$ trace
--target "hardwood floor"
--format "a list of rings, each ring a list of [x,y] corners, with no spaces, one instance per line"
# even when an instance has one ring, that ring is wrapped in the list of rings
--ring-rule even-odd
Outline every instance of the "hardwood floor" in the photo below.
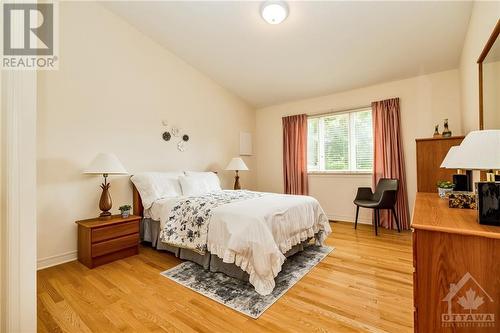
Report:
[[[354,230],[351,223],[332,223],[333,232],[326,243],[337,248],[256,320],[245,316],[163,277],[158,273],[178,264],[179,260],[172,255],[141,246],[139,255],[120,260],[91,270],[76,261],[38,271],[38,332],[312,332],[412,332],[413,322],[411,232],[399,233],[383,229],[379,231],[379,237],[374,237],[372,226],[358,225],[358,230]]]

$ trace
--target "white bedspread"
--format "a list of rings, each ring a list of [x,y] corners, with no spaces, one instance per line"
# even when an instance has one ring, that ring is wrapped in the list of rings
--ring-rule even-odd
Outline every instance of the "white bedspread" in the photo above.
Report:
[[[284,254],[295,245],[309,238],[317,236],[316,243],[321,245],[331,230],[327,217],[316,199],[306,196],[285,195],[266,193],[260,197],[226,204],[213,209],[208,231],[207,244],[207,249],[227,263],[234,263],[249,274],[249,281],[255,288],[258,293],[264,295],[271,293],[275,285],[274,278],[280,271],[285,258]],[[177,199],[165,199],[153,203],[155,215],[159,216],[162,229]]]

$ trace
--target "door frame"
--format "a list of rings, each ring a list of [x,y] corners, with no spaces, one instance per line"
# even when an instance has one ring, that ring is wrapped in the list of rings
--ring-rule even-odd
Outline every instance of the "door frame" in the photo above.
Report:
[[[37,97],[37,76],[36,71],[11,71],[3,70],[1,74],[2,138],[1,143],[2,163],[1,192],[2,204],[1,215],[2,221],[1,262],[2,266],[1,321],[0,331],[7,332],[36,332],[36,285],[37,230],[36,213],[36,119]]]

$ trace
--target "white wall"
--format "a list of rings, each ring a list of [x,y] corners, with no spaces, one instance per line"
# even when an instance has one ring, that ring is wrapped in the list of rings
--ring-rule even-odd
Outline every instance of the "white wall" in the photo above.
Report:
[[[401,105],[402,131],[406,166],[410,211],[412,211],[416,190],[416,153],[415,138],[432,137],[434,125],[439,123],[442,131],[443,118],[448,118],[453,135],[461,135],[459,74],[457,69],[443,72],[403,80],[380,84],[355,90],[268,107],[257,110],[257,133],[256,138],[257,152],[257,171],[258,189],[264,191],[283,192],[282,155],[282,129],[281,120],[283,116],[302,113],[311,114],[334,110],[350,109],[369,105],[373,101],[396,97],[400,97]],[[355,209],[352,203],[357,186],[371,186],[371,176],[363,175],[310,175],[310,194],[318,199],[330,217],[350,221],[354,220]],[[365,211],[361,216],[365,222],[369,220],[370,214]]]
[[[58,71],[43,71],[39,73],[38,126],[38,251],[39,267],[75,258],[77,239],[75,220],[98,216],[99,185],[102,179],[96,176],[82,175],[82,171],[98,152],[114,152],[130,173],[155,170],[219,170],[225,187],[232,187],[233,173],[222,171],[228,161],[239,153],[239,131],[255,133],[255,111],[245,103],[160,46],[99,4],[60,2],[60,67]],[[191,138],[188,150],[182,153],[177,150],[175,142],[164,142],[160,136],[164,130],[160,122],[164,119],[182,128]],[[127,176],[110,177],[114,214],[120,205],[132,202],[131,185]],[[253,188],[255,183],[255,157],[244,157],[251,171],[240,173],[243,187]]]
[[[461,56],[460,65],[462,117],[463,128],[464,134],[479,128],[479,95],[478,66],[477,61],[500,16],[500,1],[476,1],[474,4]]]
[[[309,177],[309,184],[310,194],[319,200],[329,219],[337,221],[354,221],[355,217],[355,207],[352,202],[356,195],[357,187],[371,187],[372,179],[372,174],[357,175],[341,174],[334,175],[320,174],[311,174]],[[366,209],[360,209],[358,220],[359,223],[371,223],[371,211]]]
[[[4,292],[5,285],[4,280],[5,282],[5,261],[4,256],[6,252],[4,248],[6,243],[5,230],[4,224],[6,219],[5,205],[5,197],[4,193],[5,189],[5,181],[6,179],[4,174],[5,170],[5,149],[4,147],[5,141],[4,137],[5,133],[4,113],[2,95],[2,72],[0,69],[0,146],[0,333],[6,330],[4,308],[5,304],[5,290]],[[3,39],[0,35],[0,40],[3,44]]]

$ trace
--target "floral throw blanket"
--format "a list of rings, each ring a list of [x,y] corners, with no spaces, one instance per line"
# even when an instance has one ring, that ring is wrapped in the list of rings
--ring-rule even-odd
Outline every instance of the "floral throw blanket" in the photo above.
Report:
[[[206,253],[207,247],[207,238],[210,219],[212,215],[212,210],[222,205],[238,201],[261,197],[263,193],[241,190],[239,191],[222,191],[209,193],[199,196],[192,196],[183,198],[178,201],[171,210],[164,226],[160,232],[159,238],[163,242],[177,247],[190,249],[202,255]]]

